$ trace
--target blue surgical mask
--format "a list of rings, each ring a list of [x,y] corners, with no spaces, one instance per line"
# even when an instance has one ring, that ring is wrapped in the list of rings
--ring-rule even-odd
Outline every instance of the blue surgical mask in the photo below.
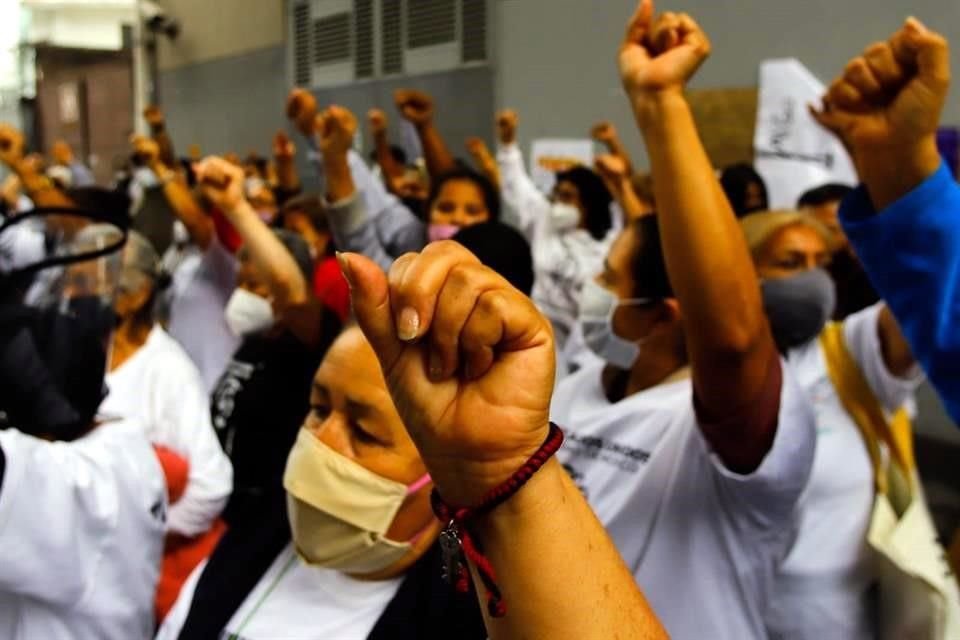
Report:
[[[607,363],[622,370],[630,370],[640,355],[641,348],[639,344],[625,339],[616,334],[613,327],[613,316],[620,305],[640,305],[649,304],[653,300],[636,298],[621,300],[615,295],[592,280],[588,280],[584,286],[580,299],[579,319],[585,342],[590,349]]]

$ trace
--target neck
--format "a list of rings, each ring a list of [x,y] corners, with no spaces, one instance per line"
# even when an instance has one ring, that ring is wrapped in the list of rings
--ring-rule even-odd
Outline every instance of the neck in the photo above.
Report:
[[[630,371],[623,371],[609,365],[605,367],[602,376],[602,383],[608,399],[612,402],[617,402],[635,394],[661,384],[688,366],[687,358],[682,355],[682,349],[678,349],[671,345],[659,345],[649,341],[643,345],[643,352]]]
[[[118,368],[137,352],[146,342],[152,329],[152,325],[137,323],[130,319],[125,319],[114,333],[109,370],[112,372]]]

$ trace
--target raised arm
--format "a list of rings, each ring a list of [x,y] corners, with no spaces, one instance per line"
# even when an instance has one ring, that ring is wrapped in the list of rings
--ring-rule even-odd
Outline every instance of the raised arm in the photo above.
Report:
[[[625,225],[644,216],[654,214],[643,203],[636,192],[632,181],[628,163],[620,156],[609,154],[596,157],[595,169],[604,181],[608,189],[623,212]]]
[[[702,30],[687,14],[664,13],[654,20],[652,0],[642,0],[630,24],[619,58],[622,80],[649,153],[665,260],[673,288],[681,306],[701,426],[718,423],[746,413],[758,401],[768,376],[779,373],[770,369],[780,364],[763,308],[758,280],[742,233],[697,133],[692,114],[683,93],[686,84],[710,53],[710,44]],[[746,473],[757,468],[771,447],[777,423],[775,414],[768,420],[740,420],[722,429],[704,429],[704,435],[729,468]]]
[[[177,163],[176,157],[172,140],[166,127],[165,117],[159,106],[151,105],[146,108],[143,115],[151,130],[151,136],[156,142],[159,148],[159,158],[167,167],[175,167]]]
[[[853,156],[864,185],[848,197],[841,207],[841,222],[872,283],[890,308],[917,359],[940,394],[954,420],[960,423],[960,330],[960,221],[960,188],[937,152],[936,133],[950,85],[949,47],[946,40],[911,17],[888,41],[874,43],[850,63],[831,85],[820,110],[811,110],[816,120],[839,136]]]
[[[177,218],[183,223],[195,244],[204,250],[209,246],[215,235],[214,220],[204,212],[187,186],[176,172],[161,160],[159,146],[154,139],[134,135],[132,140],[133,152],[145,160],[146,164],[155,174],[163,186],[164,196]]]
[[[500,171],[496,160],[488,147],[482,138],[476,137],[467,138],[466,145],[467,149],[478,169],[496,188],[500,189]]]
[[[359,323],[378,355],[396,405],[443,499],[454,505],[473,506],[491,489],[501,484],[523,465],[546,439],[554,370],[554,347],[550,325],[529,300],[453,241],[430,244],[421,254],[411,254],[396,262],[388,277],[371,262],[356,254],[343,255],[341,264],[351,286],[353,305]],[[492,619],[487,611],[485,586],[474,580],[491,638],[550,638],[554,640],[666,637],[608,536],[559,464],[553,458],[512,497],[491,512],[468,524],[491,562],[506,604],[506,616]]]
[[[396,107],[403,117],[414,125],[421,141],[428,170],[431,176],[435,177],[455,168],[456,164],[454,159],[434,122],[434,103],[432,97],[423,92],[412,90],[400,89],[395,94]]]
[[[205,194],[224,214],[239,234],[250,257],[267,280],[274,307],[286,320],[292,332],[303,343],[314,346],[318,345],[321,339],[323,308],[313,296],[310,285],[294,258],[272,230],[262,221],[246,199],[243,192],[244,176],[242,168],[218,157],[208,157],[196,166],[197,178]]]
[[[395,194],[394,181],[402,178],[404,174],[404,167],[396,161],[391,150],[387,131],[388,123],[386,114],[381,109],[371,109],[367,114],[371,136],[375,147],[376,160],[383,174],[386,187]]]
[[[33,202],[36,207],[70,207],[74,205],[69,198],[55,186],[51,180],[40,172],[36,164],[28,160],[24,155],[25,148],[23,135],[17,128],[5,123],[0,123],[0,161],[8,167],[19,179],[24,191]]]
[[[628,177],[633,174],[633,165],[629,154],[622,142],[614,125],[606,120],[595,125],[591,130],[591,135],[593,139],[605,146],[609,154],[618,158],[624,163]]]
[[[282,205],[284,200],[290,198],[301,191],[301,182],[295,165],[296,147],[283,131],[278,131],[273,137],[272,149],[277,181],[276,186],[282,197],[278,198],[278,204]]]
[[[516,142],[519,119],[518,113],[510,108],[499,112],[496,117],[496,124],[499,146],[497,159],[500,178],[501,194],[504,202],[513,210],[517,217],[519,228],[530,240],[534,234],[534,228],[539,218],[545,214],[549,203],[545,195],[539,191],[527,172],[521,152]]]

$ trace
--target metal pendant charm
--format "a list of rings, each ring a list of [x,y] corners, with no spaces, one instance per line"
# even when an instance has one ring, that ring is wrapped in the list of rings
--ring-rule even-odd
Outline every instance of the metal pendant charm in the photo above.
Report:
[[[455,522],[451,520],[446,526],[440,534],[439,539],[443,568],[443,572],[442,577],[448,584],[455,585],[458,578],[463,570],[462,542],[459,531]]]

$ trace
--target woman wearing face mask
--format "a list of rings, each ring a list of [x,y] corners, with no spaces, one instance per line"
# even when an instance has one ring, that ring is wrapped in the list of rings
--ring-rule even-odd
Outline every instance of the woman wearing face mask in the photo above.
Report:
[[[330,342],[340,330],[340,320],[313,297],[309,283],[313,263],[306,243],[292,232],[268,229],[243,196],[243,170],[219,158],[208,158],[197,166],[198,180],[206,196],[225,214],[245,243],[238,254],[239,266],[236,287],[225,309],[227,323],[241,338],[241,343],[212,394],[211,407],[212,423],[234,468],[234,490],[222,515],[229,528],[210,558],[209,565],[227,567],[199,583],[196,596],[207,604],[196,609],[197,619],[187,624],[188,637],[208,638],[217,636],[208,629],[219,630],[250,587],[289,540],[282,483],[285,460],[307,408],[311,379]]]
[[[536,278],[533,299],[553,324],[559,349],[563,349],[578,317],[578,298],[583,284],[599,270],[613,237],[609,232],[612,224],[611,213],[612,198],[602,179],[590,169],[578,167],[558,173],[554,190],[549,198],[538,190],[525,170],[520,152],[516,144],[517,114],[508,110],[500,113],[497,118],[500,147],[497,157],[501,179],[502,198],[516,216],[518,228],[527,236],[533,250]]]
[[[232,468],[217,439],[210,422],[209,401],[198,371],[180,346],[154,320],[154,309],[166,276],[161,271],[159,257],[147,238],[131,230],[122,255],[122,264],[114,308],[118,318],[118,326],[114,333],[106,384],[110,391],[100,408],[101,414],[135,420],[144,427],[151,443],[161,446],[182,457],[188,465],[187,483],[183,495],[170,506],[167,517],[167,541],[157,600],[157,619],[162,619],[173,602],[182,583],[199,561],[210,553],[222,532],[222,524],[217,520],[232,490]]]
[[[289,455],[284,476],[293,541],[273,557],[271,566],[261,573],[222,628],[224,634],[256,640],[279,638],[430,638],[435,637],[486,638],[483,622],[475,595],[459,594],[443,581],[438,536],[442,526],[432,513],[430,503],[431,479],[391,400],[376,355],[360,330],[352,327],[336,339],[316,373],[310,398],[310,409]],[[183,590],[181,598],[159,632],[158,639],[176,639],[189,612],[200,604],[193,600],[193,586],[216,568],[199,569]]]
[[[551,406],[551,418],[567,428],[568,440],[558,455],[593,507],[670,635],[677,639],[758,640],[768,638],[762,618],[777,563],[790,542],[792,515],[812,465],[815,436],[807,403],[778,356],[766,319],[747,247],[700,140],[683,89],[710,52],[709,40],[690,16],[666,13],[654,19],[652,2],[644,0],[636,12],[620,51],[621,76],[650,157],[658,214],[629,224],[612,246],[599,277],[584,284],[579,311],[585,342],[603,359],[560,381]]]
[[[381,181],[374,177],[361,158],[351,149],[358,122],[353,114],[340,106],[332,106],[316,117],[315,124],[305,128],[304,133],[311,137],[316,132],[327,191],[328,219],[337,247],[345,251],[354,251],[368,256],[386,270],[395,259],[407,252],[420,250],[430,242],[452,238],[462,227],[498,220],[500,215],[500,202],[496,190],[485,177],[469,169],[457,168],[432,176],[430,194],[426,202],[427,224],[414,215],[401,201],[387,192]]]
[[[750,214],[741,220],[742,230],[753,255],[771,328],[789,367],[811,401],[817,421],[817,446],[811,478],[799,504],[799,530],[788,554],[780,567],[767,625],[775,637],[805,639],[878,637],[877,613],[872,602],[879,569],[868,535],[875,498],[875,474],[871,458],[855,418],[850,414],[829,369],[826,347],[821,335],[834,312],[836,297],[834,283],[825,268],[829,261],[830,231],[803,213],[778,211]],[[846,318],[840,325],[843,343],[883,411],[892,417],[911,396],[923,378],[897,325],[887,307],[880,302]],[[898,452],[890,450],[880,437],[880,455],[897,462]]]

